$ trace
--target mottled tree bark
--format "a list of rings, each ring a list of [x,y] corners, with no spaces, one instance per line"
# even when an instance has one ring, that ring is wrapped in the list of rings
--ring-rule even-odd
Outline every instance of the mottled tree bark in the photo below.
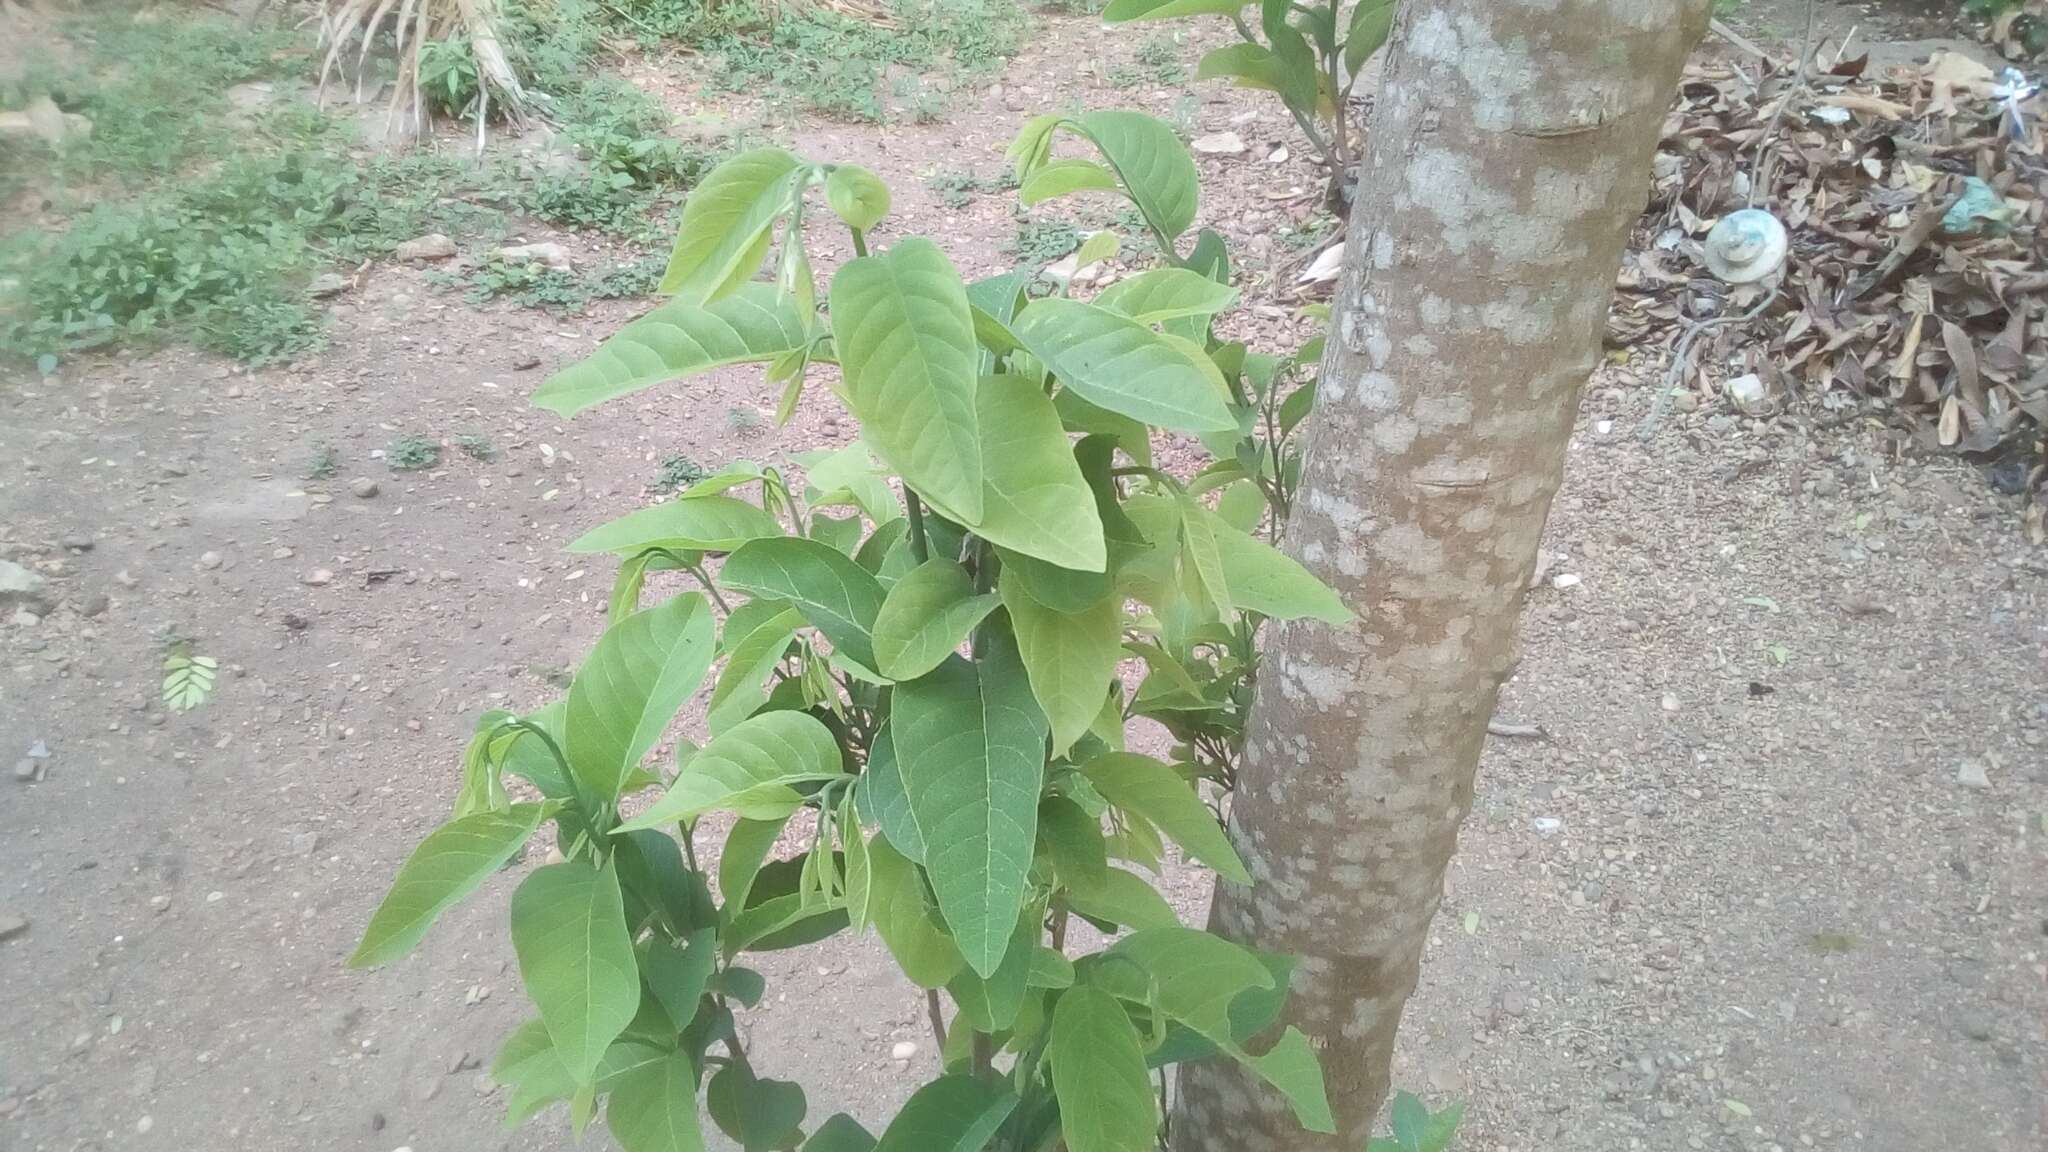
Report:
[[[1335,1138],[1302,1133],[1281,1100],[1228,1061],[1186,1067],[1173,1122],[1174,1152],[1360,1152],[1387,1092],[1396,1028],[1413,987],[1500,684],[1511,665],[1517,613],[1563,464],[1581,388],[1598,358],[1612,283],[1627,231],[1646,201],[1649,161],[1685,58],[1706,24],[1709,0],[1407,0],[1390,40],[1309,440],[1304,478],[1287,535],[1290,552],[1340,591],[1359,619],[1345,629],[1298,622],[1271,631],[1231,816],[1232,834],[1256,882],[1250,887],[1218,886],[1211,922],[1230,937],[1300,957],[1286,1016],[1317,1043],[1341,1131]]]

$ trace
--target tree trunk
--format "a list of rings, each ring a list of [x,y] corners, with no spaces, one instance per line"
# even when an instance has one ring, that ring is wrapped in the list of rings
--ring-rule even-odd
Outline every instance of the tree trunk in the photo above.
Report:
[[[1290,552],[1341,592],[1359,620],[1342,629],[1302,621],[1270,633],[1231,816],[1232,835],[1256,883],[1217,888],[1211,923],[1231,938],[1300,957],[1286,1016],[1317,1043],[1341,1134],[1303,1134],[1282,1101],[1228,1061],[1186,1066],[1173,1124],[1174,1152],[1361,1152],[1388,1089],[1395,1036],[1473,787],[1487,723],[1512,660],[1517,613],[1562,466],[1582,386],[1596,362],[1622,243],[1645,202],[1650,158],[1686,56],[1707,23],[1709,0],[1407,0],[1390,40],[1297,499],[1287,535]]]

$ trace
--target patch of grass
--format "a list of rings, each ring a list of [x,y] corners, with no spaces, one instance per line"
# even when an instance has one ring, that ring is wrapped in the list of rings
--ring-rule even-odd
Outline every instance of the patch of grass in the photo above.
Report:
[[[1186,80],[1186,71],[1181,61],[1179,44],[1171,32],[1161,29],[1153,32],[1142,41],[1135,53],[1134,61],[1112,65],[1105,77],[1111,85],[1120,89],[1132,89],[1149,86],[1168,87],[1179,85]]]
[[[938,195],[945,207],[956,209],[965,207],[974,195],[1001,192],[1013,185],[1007,174],[993,177],[980,176],[967,169],[943,169],[925,178],[925,186]]]
[[[1078,249],[1084,237],[1072,220],[1058,217],[1023,216],[1019,218],[1015,235],[1005,247],[1019,264],[1037,266],[1051,263]]]
[[[465,432],[454,437],[452,442],[456,448],[474,460],[489,463],[497,458],[497,449],[488,436],[477,432]]]
[[[593,300],[643,297],[653,293],[665,268],[664,257],[642,257],[630,263],[609,267],[597,273],[551,268],[537,262],[514,263],[493,260],[463,276],[451,274],[435,278],[444,285],[465,285],[465,299],[475,307],[501,300],[523,308],[538,308],[566,312],[581,312]]]
[[[1338,228],[1338,221],[1332,216],[1319,214],[1311,217],[1298,226],[1283,226],[1275,233],[1281,243],[1291,249],[1299,251],[1315,247],[1320,244]]]
[[[387,466],[398,471],[417,471],[431,468],[439,462],[441,451],[439,443],[432,438],[418,435],[407,435],[393,441],[384,449]]]
[[[696,483],[709,474],[709,470],[687,455],[672,454],[661,459],[655,481],[650,486],[653,491],[664,494],[679,491]]]
[[[768,92],[772,101],[829,117],[875,123],[887,118],[881,95],[885,80],[897,73],[923,78],[921,85],[950,69],[974,75],[992,72],[1019,49],[1027,16],[1008,0],[899,0],[893,10],[898,26],[889,29],[825,9],[797,8],[785,11],[776,19],[733,17],[728,31],[711,35],[702,45],[720,64],[710,83],[731,92]],[[912,117],[940,115],[941,105],[923,87],[909,106]]]
[[[315,446],[314,453],[302,474],[304,479],[311,481],[321,481],[333,479],[339,473],[340,455],[338,449],[330,443],[322,442]]]

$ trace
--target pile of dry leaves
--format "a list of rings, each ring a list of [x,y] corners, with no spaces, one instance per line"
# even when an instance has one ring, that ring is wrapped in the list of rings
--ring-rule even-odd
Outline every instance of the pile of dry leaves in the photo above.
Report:
[[[1804,81],[1795,68],[1750,59],[1690,68],[1657,158],[1651,201],[1621,274],[1611,333],[1618,344],[1678,343],[1696,321],[1756,314],[1701,334],[1716,376],[1754,373],[1769,394],[1760,401],[1858,409],[1870,403],[1896,414],[1926,446],[1976,453],[2037,448],[2048,414],[2048,164],[2043,155],[2048,100],[2007,89],[2008,78],[1963,55],[1942,52],[1924,65],[1875,74],[1862,58],[1814,68]],[[1791,252],[1781,277],[1731,288],[1706,273],[1701,242],[1716,219],[1752,205],[1773,212],[1790,230]]]

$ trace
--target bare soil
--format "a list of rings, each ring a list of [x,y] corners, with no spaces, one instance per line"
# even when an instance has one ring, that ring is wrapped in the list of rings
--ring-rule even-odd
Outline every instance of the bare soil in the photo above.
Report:
[[[289,367],[243,372],[183,349],[110,358],[0,385],[0,554],[49,577],[53,612],[0,633],[0,761],[46,745],[40,781],[0,780],[0,916],[25,916],[28,930],[0,944],[0,1149],[540,1150],[570,1145],[565,1115],[502,1132],[503,1099],[481,1067],[526,1012],[503,920],[520,865],[443,920],[408,961],[368,974],[341,965],[401,858],[448,811],[462,742],[479,709],[539,705],[598,635],[611,571],[559,548],[581,530],[642,503],[664,455],[717,463],[849,442],[853,429],[822,388],[779,430],[757,373],[735,372],[614,404],[564,425],[524,401],[546,372],[583,354],[636,310],[616,303],[577,317],[470,309],[411,267],[381,266],[337,305],[331,349]],[[2017,510],[1963,461],[1909,455],[1877,419],[1823,427],[1817,413],[1740,419],[1711,396],[1636,440],[1661,364],[1654,350],[1605,368],[1589,390],[1502,718],[1546,734],[1494,739],[1403,1041],[1395,1080],[1431,1098],[1470,1101],[1464,1149],[2037,1149],[2048,1146],[2048,555],[2022,540]],[[765,129],[809,155],[873,166],[897,192],[889,232],[939,235],[971,276],[1005,268],[1011,197],[992,192],[950,209],[922,181],[941,167],[991,175],[1025,115],[1074,100],[1191,113],[1196,134],[1237,131],[1248,151],[1204,160],[1204,220],[1230,235],[1251,277],[1236,325],[1275,348],[1306,336],[1272,270],[1300,258],[1276,233],[1311,214],[1321,183],[1278,105],[1211,85],[1118,91],[1103,80],[1142,35],[1048,14],[1000,89],[962,93],[946,124],[873,128],[803,122]],[[816,1118],[842,1108],[876,1126],[931,1067],[920,1000],[873,942],[844,941],[762,957],[769,1001],[745,1022],[764,1069],[805,1082]],[[184,716],[160,709],[155,631],[168,625],[224,667],[217,698]],[[434,470],[395,473],[372,454],[399,435],[471,432],[496,443],[489,463],[448,447]],[[643,62],[638,75],[696,114],[681,65]],[[1168,877],[1179,905],[1198,918],[1208,880],[1186,869]],[[339,450],[338,476],[301,479],[321,444]],[[603,247],[541,230],[597,261]]]

